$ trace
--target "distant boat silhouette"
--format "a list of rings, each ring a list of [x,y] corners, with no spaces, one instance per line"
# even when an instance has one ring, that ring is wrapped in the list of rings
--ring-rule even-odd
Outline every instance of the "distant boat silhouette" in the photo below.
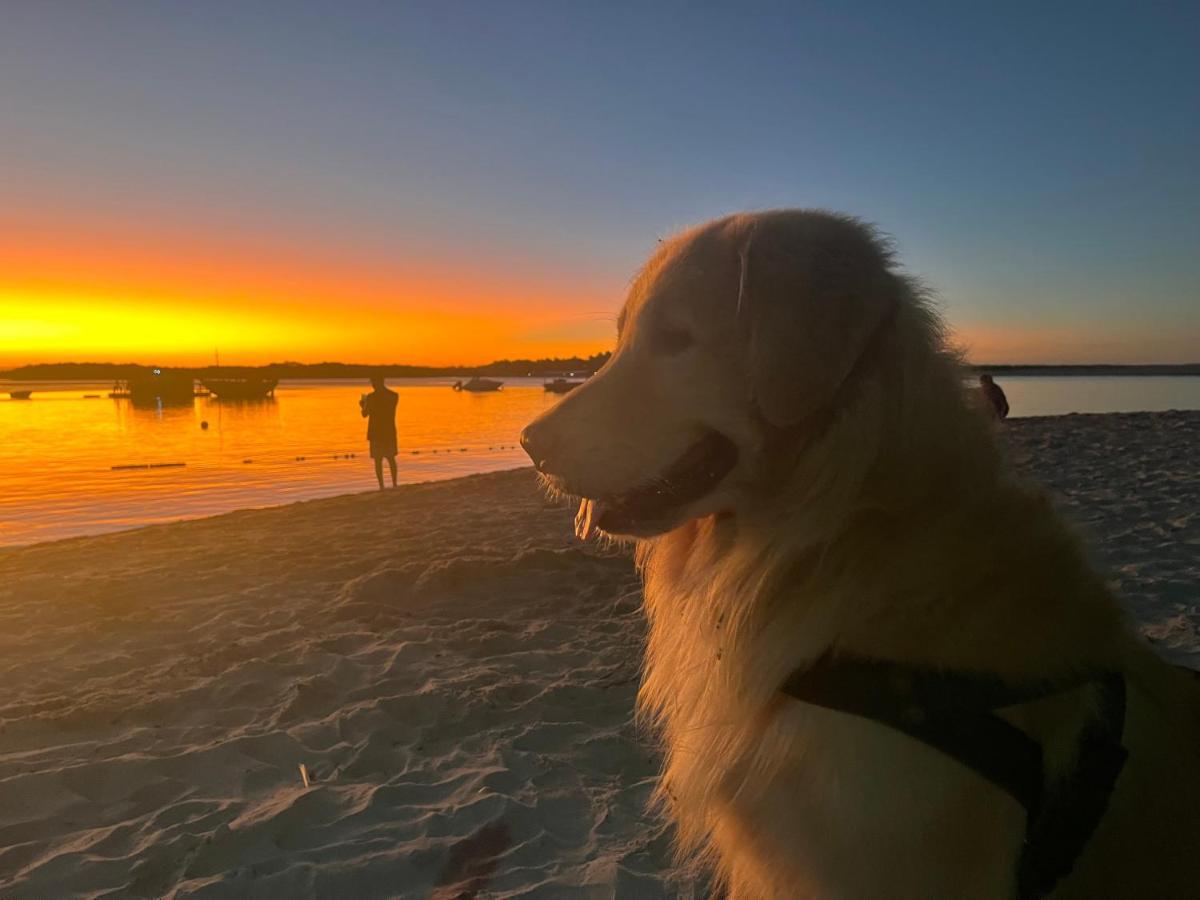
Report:
[[[503,385],[503,381],[479,377],[473,377],[464,382],[460,380],[453,385],[454,391],[481,392],[499,391]]]
[[[570,380],[563,378],[554,378],[556,379],[544,382],[544,388],[546,392],[561,393],[566,393],[583,384],[583,380]]]
[[[156,368],[148,373],[140,373],[123,380],[118,380],[109,396],[115,399],[129,399],[136,405],[148,405],[161,403],[165,405],[183,405],[193,403],[195,388],[192,376],[167,373],[163,373],[161,369]]]
[[[220,400],[262,400],[272,395],[278,383],[278,379],[264,378],[208,378],[201,380],[201,384]]]
[[[10,398],[14,400],[25,400],[30,399],[33,390],[19,390],[17,391],[10,391],[9,394]]]

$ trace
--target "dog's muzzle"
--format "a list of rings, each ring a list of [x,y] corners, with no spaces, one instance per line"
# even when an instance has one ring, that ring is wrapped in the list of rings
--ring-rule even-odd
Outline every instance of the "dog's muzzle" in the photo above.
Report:
[[[672,527],[672,518],[679,510],[709,494],[738,463],[738,450],[736,444],[722,433],[710,429],[681,456],[662,473],[634,488],[621,494],[598,498],[582,498],[575,522],[576,535],[585,541],[594,531],[647,537]]]

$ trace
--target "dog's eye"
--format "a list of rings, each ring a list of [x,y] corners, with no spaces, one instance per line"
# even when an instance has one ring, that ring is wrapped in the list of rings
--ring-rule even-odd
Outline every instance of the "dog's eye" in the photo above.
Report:
[[[692,346],[695,341],[691,334],[682,329],[665,326],[656,329],[652,335],[652,345],[654,352],[666,355],[677,355]]]

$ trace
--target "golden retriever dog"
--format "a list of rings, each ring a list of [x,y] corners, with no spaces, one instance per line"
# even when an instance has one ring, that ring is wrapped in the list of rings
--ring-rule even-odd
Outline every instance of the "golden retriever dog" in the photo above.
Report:
[[[962,369],[925,291],[898,268],[887,241],[856,219],[818,211],[784,210],[723,217],[662,243],[636,278],[620,315],[616,350],[604,368],[527,428],[521,440],[551,489],[581,499],[577,530],[636,539],[650,630],[638,710],[662,735],[665,760],[659,798],[674,820],[684,858],[712,866],[725,892],[735,898],[1200,898],[1200,689],[1188,673],[1164,663],[1136,636],[1079,543],[1041,493],[1016,479],[996,446],[993,427],[970,400]]]

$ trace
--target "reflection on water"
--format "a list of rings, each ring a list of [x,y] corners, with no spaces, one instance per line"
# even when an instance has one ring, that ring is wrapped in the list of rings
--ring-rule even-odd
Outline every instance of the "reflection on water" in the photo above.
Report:
[[[35,388],[32,400],[7,400],[8,384],[0,384],[0,544],[18,544],[376,488],[357,400],[370,386],[343,382],[280,384],[274,400],[226,404],[205,396],[183,406],[134,407],[128,401],[107,399],[107,385],[15,385]],[[398,416],[400,479],[408,483],[527,465],[517,443],[520,428],[561,396],[545,392],[539,379],[509,379],[501,392],[477,394],[449,390],[453,379],[389,379],[389,385],[401,395]],[[1200,377],[1054,377],[999,377],[1015,416],[1169,409],[1200,409]],[[102,391],[101,399],[83,397]]]
[[[357,400],[370,386],[342,383],[284,383],[272,400],[230,403],[203,396],[186,406],[135,406],[127,400],[84,399],[96,386],[35,390],[32,402],[0,400],[0,545],[25,543],[362,490],[377,489]],[[391,379],[389,385],[401,395],[397,420],[401,482],[414,482],[515,467],[528,463],[516,440],[523,425],[561,397],[543,391],[540,380],[510,379],[501,392],[490,394],[457,393],[449,389],[450,380]]]

